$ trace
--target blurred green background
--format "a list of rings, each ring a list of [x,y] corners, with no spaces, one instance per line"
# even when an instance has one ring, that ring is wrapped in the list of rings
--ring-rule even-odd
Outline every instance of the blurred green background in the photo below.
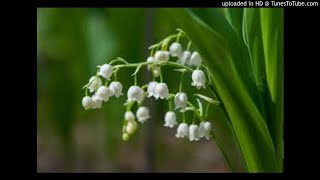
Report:
[[[80,103],[84,94],[82,87],[96,71],[96,66],[107,62],[119,56],[130,62],[145,61],[149,54],[146,49],[151,45],[176,32],[177,25],[174,20],[170,17],[161,8],[119,8],[101,9],[91,8],[87,9],[79,8],[37,8],[37,131],[37,172],[225,172],[229,171],[221,154],[214,142],[203,140],[191,143],[187,140],[175,138],[176,129],[163,128],[163,121],[164,115],[167,110],[167,104],[161,101],[147,100],[146,104],[151,110],[152,119],[145,124],[140,124],[136,133],[128,142],[123,142],[121,138],[122,119],[125,111],[123,104],[126,99],[126,91],[133,82],[131,75],[135,69],[121,70],[118,74],[118,79],[124,84],[124,95],[118,99],[113,98],[100,109],[85,111]],[[169,69],[165,69],[164,81],[168,84],[170,92],[176,93],[178,89],[177,82],[180,78],[180,74]],[[151,78],[147,71],[140,71],[139,76],[139,86],[147,83]],[[184,83],[186,93],[195,92],[195,88],[191,88],[191,74],[187,74]],[[210,113],[218,114],[213,107]]]

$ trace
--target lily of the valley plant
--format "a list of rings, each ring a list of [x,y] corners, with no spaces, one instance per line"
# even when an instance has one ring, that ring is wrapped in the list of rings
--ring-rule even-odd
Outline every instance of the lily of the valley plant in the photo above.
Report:
[[[82,105],[86,110],[91,109],[101,108],[103,102],[108,102],[112,96],[117,98],[123,95],[123,87],[121,82],[117,81],[117,73],[123,68],[135,68],[133,85],[126,90],[127,99],[124,104],[126,111],[123,117],[123,128],[122,137],[124,141],[129,140],[130,136],[136,132],[139,123],[144,124],[151,118],[148,107],[144,105],[145,98],[154,98],[157,100],[168,100],[168,110],[163,117],[163,126],[170,128],[176,127],[176,138],[187,138],[191,141],[197,141],[203,138],[209,140],[211,136],[211,122],[208,121],[207,117],[210,104],[219,105],[219,102],[210,97],[200,94],[187,95],[183,90],[183,86],[191,86],[195,88],[199,91],[207,86],[211,86],[207,80],[206,67],[203,65],[201,55],[196,51],[191,51],[191,41],[184,47],[179,42],[180,38],[187,38],[186,34],[179,28],[178,33],[167,37],[160,42],[150,47],[150,55],[145,62],[135,63],[129,63],[124,59],[119,57],[113,60],[109,63],[98,66],[96,75],[91,77],[88,83],[84,86],[85,90],[85,96],[82,100]],[[176,67],[175,71],[181,74],[179,88],[179,92],[172,92],[164,80],[162,70],[168,66]],[[154,79],[146,84],[142,84],[137,81],[137,77],[141,68],[147,68]],[[185,112],[192,111],[194,114],[191,124],[187,124]],[[192,83],[183,85],[183,78],[188,78],[192,79]],[[198,103],[197,105],[192,104],[187,98],[196,98]],[[181,113],[183,118],[181,120],[177,119],[176,113]],[[139,106],[135,113],[132,108],[135,103]],[[203,109],[203,105],[200,99],[206,102],[206,110]]]
[[[168,108],[166,113],[162,115],[164,127],[176,129],[175,138],[186,138],[190,141],[207,140],[212,140],[217,144],[225,158],[231,170],[237,172],[282,172],[284,155],[283,150],[283,9],[256,8],[252,9],[242,8],[226,9],[165,9],[183,30],[179,29],[177,33],[167,37],[158,43],[149,47],[150,55],[144,62],[134,63],[129,63],[124,59],[119,57],[98,67],[96,75],[92,76],[84,87],[85,95],[82,100],[83,108],[88,109],[101,108],[103,102],[109,101],[111,97],[128,96],[124,104],[126,111],[123,117],[122,139],[126,141],[136,132],[139,124],[147,123],[153,116],[144,102],[146,98],[153,98],[160,101],[168,101]],[[175,67],[180,76],[176,76],[180,81],[178,91],[173,93],[174,88],[168,86],[162,70],[168,66]],[[117,80],[117,73],[124,68],[135,68],[132,86],[124,88],[121,82]],[[137,82],[137,76],[143,67],[150,71],[153,80],[147,83]],[[208,110],[216,107],[223,116],[208,117]],[[196,95],[186,93],[185,88],[193,88],[197,91]],[[186,120],[186,114],[189,110],[193,115],[192,120]],[[183,84],[183,78],[190,78],[191,84]],[[203,89],[209,89],[211,93],[206,95]],[[134,112],[132,107],[136,104],[138,109]]]

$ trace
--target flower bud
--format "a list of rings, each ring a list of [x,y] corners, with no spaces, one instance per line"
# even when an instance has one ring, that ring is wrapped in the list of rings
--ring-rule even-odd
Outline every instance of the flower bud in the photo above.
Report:
[[[136,131],[137,127],[137,123],[134,121],[129,121],[126,126],[126,132],[130,135],[131,135]]]
[[[128,141],[130,137],[129,134],[125,133],[123,133],[122,136],[123,141]]]
[[[154,66],[153,71],[154,78],[155,77],[159,77],[160,75],[160,67],[156,66]]]
[[[150,56],[147,58],[147,62],[155,62],[154,57]],[[150,72],[150,69],[151,71],[152,65],[148,65],[147,68]]]
[[[134,112],[128,111],[126,112],[125,113],[125,120],[128,121],[134,121],[135,119],[135,115],[132,113]]]

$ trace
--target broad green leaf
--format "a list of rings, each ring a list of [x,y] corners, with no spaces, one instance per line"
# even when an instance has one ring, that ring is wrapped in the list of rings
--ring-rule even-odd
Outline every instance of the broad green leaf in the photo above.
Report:
[[[281,43],[283,40],[283,9],[279,9],[262,8],[260,11],[261,17],[260,15],[261,23],[262,35],[266,70],[267,80],[273,102],[276,102],[277,96],[277,76],[279,72],[277,71],[280,61],[283,61],[283,44]]]
[[[211,30],[217,32],[224,42],[226,47],[228,47],[230,52],[229,55],[232,57],[235,69],[236,69],[246,88],[253,101],[258,108],[260,112],[263,111],[263,107],[261,104],[261,99],[259,91],[257,90],[256,81],[255,75],[252,67],[252,63],[250,59],[250,55],[247,47],[245,43],[242,38],[242,35],[237,33],[233,28],[224,15],[220,8],[195,8],[190,10],[190,12],[194,13],[197,17],[201,19]],[[216,52],[213,48],[211,52]]]
[[[225,17],[236,33],[240,36],[242,35],[242,20],[243,12],[244,8],[222,8],[219,10],[221,10]]]
[[[198,17],[194,15],[187,10],[183,9],[168,9],[167,11],[174,17],[179,17],[176,22],[188,35],[203,57],[205,63],[208,67],[211,75],[211,77],[215,84],[217,93],[220,97],[230,119],[236,136],[249,172],[277,172],[279,169],[276,164],[276,158],[273,143],[266,124],[258,109],[249,94],[244,82],[240,77],[240,73],[235,66],[235,62],[234,55],[230,54],[233,52],[227,44],[225,40],[221,35],[211,29]]]
[[[260,12],[258,8],[245,8],[243,12],[243,25],[242,23],[243,31],[243,39],[246,45],[248,50],[256,84],[258,92],[259,102],[257,105],[267,124],[270,126],[270,112],[271,114],[269,95],[267,84],[266,82],[265,65],[264,53],[262,39],[262,34],[260,18]],[[272,132],[271,134],[272,138],[273,136]]]
[[[268,86],[271,96],[272,100],[271,107],[272,107],[274,116],[273,115],[271,123],[270,130],[274,136],[275,142],[274,142],[278,158],[279,164],[282,164],[283,152],[283,88],[283,24],[283,8],[274,9],[266,8],[261,8],[260,11],[260,16],[262,33],[263,45],[265,61],[265,67]]]
[[[261,32],[260,17],[260,12],[258,8],[245,8],[243,14],[243,37],[248,49],[254,73],[255,80],[256,84],[257,82],[258,90],[262,91],[264,85],[263,82],[265,79],[265,73],[264,56]]]

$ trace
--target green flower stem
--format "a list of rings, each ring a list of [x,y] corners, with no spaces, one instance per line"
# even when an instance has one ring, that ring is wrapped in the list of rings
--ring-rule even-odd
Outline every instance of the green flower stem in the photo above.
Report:
[[[108,64],[112,65],[114,63],[119,62],[123,62],[125,64],[129,64],[127,61],[122,58],[118,57],[118,58],[113,60]]]
[[[208,118],[208,114],[209,108],[210,103],[208,102],[206,107],[205,114],[205,118]]]
[[[155,48],[151,49],[150,54],[151,57],[155,56],[154,55],[154,49]]]
[[[176,39],[176,42],[179,43],[180,37],[182,34],[182,32],[180,31]]]
[[[135,74],[134,77],[134,85],[137,86],[137,74]]]
[[[148,84],[144,84],[146,85],[141,86],[141,89],[144,89],[148,87]]]
[[[169,111],[173,111],[172,102],[170,101],[172,101],[171,97],[168,101],[169,109]]]
[[[182,91],[183,80],[184,72],[182,72],[181,77],[181,78],[179,86],[179,92],[183,92]]]
[[[190,40],[187,46],[187,51],[189,51],[192,43]]]
[[[182,113],[183,117],[183,123],[187,123],[186,122],[185,112]]]
[[[188,101],[187,104],[192,107],[194,112],[197,117],[201,120],[203,119],[203,116],[202,118],[198,110],[192,103]]]
[[[162,69],[161,64],[159,70],[160,68],[160,82],[163,83]]]
[[[126,111],[131,111],[132,106],[134,105],[135,101],[131,101],[127,104],[126,109]]]
[[[192,124],[195,124],[195,121],[196,117],[195,119],[196,115],[196,114],[195,110],[193,116],[192,120]]]
[[[165,62],[159,62],[161,63],[153,62],[148,62],[136,63],[132,63],[116,65],[115,64],[114,68],[131,68],[139,66],[139,65],[144,66],[150,65],[153,64],[158,64],[162,66],[170,66],[174,67],[183,68],[190,72],[194,72],[192,71],[195,70],[189,67],[175,62],[169,61]]]
[[[117,71],[115,71],[114,74],[114,81],[117,81]]]
[[[86,86],[85,91],[85,96],[88,96],[88,88]]]

